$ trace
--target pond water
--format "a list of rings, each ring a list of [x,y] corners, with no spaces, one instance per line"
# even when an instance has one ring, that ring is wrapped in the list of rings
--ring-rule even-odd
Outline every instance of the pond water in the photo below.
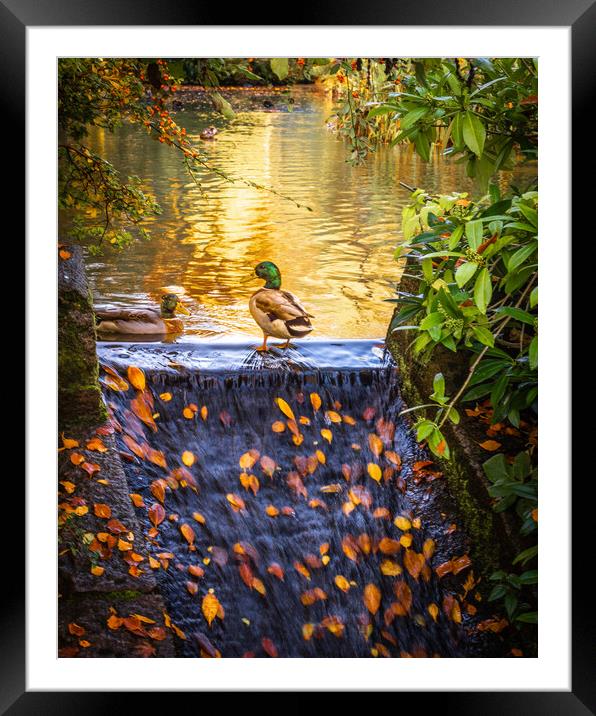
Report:
[[[97,129],[92,136],[92,146],[109,159],[125,175],[140,175],[164,211],[150,222],[153,238],[118,254],[108,249],[102,257],[88,257],[87,265],[96,302],[120,307],[156,304],[165,288],[178,292],[193,315],[185,318],[185,339],[261,336],[247,309],[250,295],[260,285],[243,283],[258,262],[271,259],[282,269],[283,287],[295,293],[315,317],[312,338],[378,338],[385,335],[393,304],[383,301],[393,296],[398,273],[392,254],[400,239],[400,216],[409,193],[399,186],[399,180],[432,191],[474,190],[462,167],[435,154],[427,165],[408,149],[382,148],[362,166],[354,167],[347,162],[347,147],[326,125],[334,110],[331,95],[314,87],[292,89],[293,111],[288,111],[287,95],[263,91],[229,90],[224,93],[238,115],[229,125],[214,118],[214,112],[194,101],[176,113],[176,118],[214,166],[230,175],[268,186],[313,209],[299,208],[279,196],[206,174],[201,176],[202,190],[188,177],[179,154],[126,125],[113,134]],[[213,123],[220,125],[216,141],[200,141],[200,130]],[[268,98],[274,107],[263,106]]]

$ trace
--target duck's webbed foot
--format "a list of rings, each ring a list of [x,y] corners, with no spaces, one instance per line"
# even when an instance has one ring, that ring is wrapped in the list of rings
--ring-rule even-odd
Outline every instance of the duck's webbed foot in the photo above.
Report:
[[[263,344],[260,346],[256,347],[256,351],[261,352],[267,352],[268,350],[267,343],[268,335],[264,333]]]

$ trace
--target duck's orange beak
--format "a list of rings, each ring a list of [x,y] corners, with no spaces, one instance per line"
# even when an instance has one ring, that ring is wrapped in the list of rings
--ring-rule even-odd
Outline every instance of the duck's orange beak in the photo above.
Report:
[[[178,301],[175,308],[175,311],[187,315],[191,315],[190,311],[180,302]]]

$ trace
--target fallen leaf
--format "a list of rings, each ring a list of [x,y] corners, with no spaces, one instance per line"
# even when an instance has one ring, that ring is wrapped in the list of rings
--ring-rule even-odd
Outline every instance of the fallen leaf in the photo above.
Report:
[[[293,411],[285,400],[279,397],[276,397],[274,402],[275,402],[283,414],[290,419],[295,421],[295,417]]]
[[[492,452],[497,450],[501,447],[501,443],[498,442],[493,440],[487,440],[479,444],[481,448],[482,447],[484,450]]]
[[[209,591],[203,598],[201,608],[203,614],[210,627],[213,621],[219,614],[221,606],[217,598],[213,592]]]
[[[368,473],[371,478],[377,482],[380,482],[382,475],[381,468],[377,464],[373,463],[368,463],[367,468]]]
[[[133,386],[135,388],[140,391],[144,391],[146,386],[146,382],[145,375],[142,369],[135,366],[129,366],[127,370],[127,376],[129,381]]]
[[[195,455],[190,451],[184,451],[182,454],[181,459],[184,465],[188,467],[190,467],[195,463],[196,459]]]
[[[363,600],[365,605],[371,614],[376,614],[380,606],[381,600],[381,593],[379,589],[375,584],[369,583],[364,587]]]
[[[321,406],[321,400],[320,396],[316,393],[312,393],[311,392],[310,397],[311,404],[315,412],[319,410]]]

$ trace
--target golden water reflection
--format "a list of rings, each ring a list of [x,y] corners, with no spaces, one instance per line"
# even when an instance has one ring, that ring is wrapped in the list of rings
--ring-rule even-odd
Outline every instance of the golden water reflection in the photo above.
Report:
[[[89,259],[89,270],[96,303],[133,306],[156,302],[166,286],[180,293],[193,315],[185,318],[185,339],[199,336],[260,335],[246,307],[251,293],[260,285],[242,282],[260,260],[273,260],[281,269],[284,287],[296,294],[315,317],[313,337],[375,338],[384,336],[393,305],[383,301],[393,296],[398,273],[392,254],[399,241],[400,211],[409,198],[398,180],[433,191],[451,192],[473,189],[461,166],[446,161],[436,154],[427,165],[406,149],[382,149],[359,168],[346,163],[346,146],[325,127],[333,108],[327,95],[312,88],[296,88],[296,111],[239,111],[234,123],[221,129],[215,142],[199,142],[198,133],[214,119],[195,110],[179,111],[177,119],[208,155],[211,162],[225,172],[271,186],[313,209],[298,208],[275,195],[205,174],[201,189],[189,179],[177,153],[124,126],[115,135],[99,132],[92,138],[123,173],[142,176],[162,207],[164,213],[152,220],[153,239],[122,252]],[[237,110],[241,107],[242,93],[230,100]]]

